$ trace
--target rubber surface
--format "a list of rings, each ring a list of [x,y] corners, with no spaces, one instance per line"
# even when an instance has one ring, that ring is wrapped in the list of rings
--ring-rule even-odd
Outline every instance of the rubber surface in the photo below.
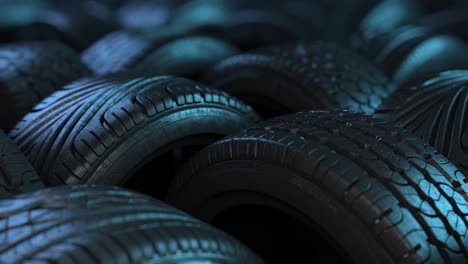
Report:
[[[0,129],[0,199],[4,199],[18,193],[32,191],[40,189],[44,187],[43,183],[29,162],[13,141],[2,131]]]
[[[149,54],[134,66],[132,71],[136,73],[141,73],[149,75],[170,75],[196,78],[211,68],[221,60],[239,53],[237,49],[228,43],[215,38],[202,36],[189,36],[171,41],[163,45]]]
[[[106,74],[129,70],[140,60],[152,50],[152,43],[148,40],[135,33],[124,31],[117,31],[106,35],[94,43],[81,53],[81,59],[95,74]]]
[[[166,24],[169,20],[172,14],[174,7],[174,1],[161,0],[155,1],[140,0],[136,1],[129,1],[120,7],[118,9],[116,13],[116,19],[123,28],[135,30],[141,30],[148,29],[157,30]]]
[[[310,39],[308,32],[304,25],[295,19],[291,17],[286,16],[280,12],[251,10],[235,12],[230,19],[223,24],[217,25],[207,26],[206,29],[201,28],[201,30],[212,31],[211,35],[225,40],[242,50],[247,51],[252,49],[265,47],[277,44],[285,44],[292,43],[297,41]]]
[[[362,36],[355,36],[351,41],[351,46],[364,56],[376,62],[377,65],[389,76],[393,76],[394,72],[397,70],[401,63],[408,55],[412,50],[425,40],[431,37],[433,34],[425,28],[409,25],[395,29],[392,31],[376,35],[369,39],[363,39]]]
[[[411,51],[406,58],[401,61],[400,65],[393,75],[393,81],[400,85],[410,82],[412,80],[435,74],[442,71],[462,69],[468,69],[468,46],[461,40],[455,37],[442,35],[436,35],[436,36],[429,38],[422,42]]]
[[[133,72],[142,75],[150,75],[154,76],[167,74],[184,77],[196,77],[205,72],[222,59],[229,57],[238,53],[237,49],[225,41],[211,37],[197,35],[195,32],[191,33],[187,33],[187,36],[178,36],[178,33],[170,34],[156,38],[150,39],[142,35],[126,31],[118,31],[107,35],[92,45],[81,54],[81,58],[84,63],[97,74],[101,75],[119,72]]]
[[[91,72],[80,61],[79,56],[71,49],[59,43],[53,42],[28,42],[0,46],[0,128],[7,131],[37,104],[42,99],[63,86],[77,79],[89,74]]]
[[[422,138],[429,144],[433,146],[446,156],[466,175],[468,175],[468,154],[466,150],[468,146],[468,134],[467,130],[468,126],[466,114],[467,112],[468,101],[466,85],[468,84],[468,71],[463,71],[449,71],[441,73],[418,86],[399,90],[387,100],[383,104],[376,113],[377,116],[393,121],[408,130]]]
[[[247,1],[228,1],[197,0],[190,1],[176,9],[172,18],[169,23],[167,28],[172,28],[172,31],[178,31],[187,33],[195,31],[226,40],[241,49],[245,50],[262,47],[268,45],[287,43],[301,39],[308,39],[309,31],[301,19],[296,16],[281,11],[286,10],[284,3],[272,3],[272,1],[268,4],[269,8],[258,8],[263,5],[257,3],[250,3]]]
[[[340,0],[332,2],[324,0],[321,0],[328,6],[330,14],[327,17],[327,22],[324,33],[325,33],[325,38],[320,38],[339,43],[343,43],[350,35],[358,30],[360,21],[367,13],[370,10],[380,2],[380,0]]]
[[[55,27],[49,24],[41,22],[37,22],[23,25],[1,29],[0,34],[0,41],[4,44],[11,43],[9,44],[14,44],[18,42],[45,41],[53,41],[62,43],[71,48],[75,50],[79,50],[81,48],[76,45],[72,39]]]
[[[114,76],[86,78],[69,85],[44,100],[11,131],[10,135],[26,154],[44,181],[51,184],[98,183],[116,185],[125,183],[141,167],[151,161],[154,155],[161,155],[157,152],[174,142],[201,135],[213,135],[217,138],[237,131],[257,120],[257,115],[246,105],[225,93],[208,88],[186,79],[167,77],[133,77],[120,74]],[[165,175],[150,176],[164,179]]]
[[[360,39],[357,37],[353,39],[351,44],[359,53],[372,60],[384,71],[397,86],[401,87],[411,83],[416,80],[430,76],[442,71],[461,69],[466,69],[468,66],[467,62],[468,58],[467,45],[461,40],[456,37],[448,35],[436,35],[427,28],[415,26],[405,26],[392,31],[376,35],[372,38],[365,40]]]
[[[413,23],[425,13],[424,6],[416,0],[385,0],[387,1],[382,1],[371,9],[362,20],[360,26],[360,32],[363,38],[367,40],[373,38],[378,35],[384,34],[395,30],[403,26]]]
[[[466,6],[460,8],[460,4],[458,7],[446,9],[441,11],[430,14],[424,17],[419,21],[418,25],[425,27],[434,32],[441,34],[448,34],[456,36],[464,40],[464,41],[468,40],[468,35],[464,29],[465,29],[468,24],[468,20],[465,15],[468,6],[466,1],[462,4]]]
[[[315,42],[311,44],[300,44],[289,46],[279,46],[232,57],[221,62],[204,78],[204,82],[208,83],[217,88],[225,90],[234,95],[239,97],[258,109],[267,108],[266,112],[286,113],[323,108],[343,108],[370,114],[393,89],[385,75],[378,70],[376,66],[349,50],[333,44]]]
[[[0,20],[0,31],[2,34],[0,41],[24,41],[47,40],[59,41],[77,50],[81,51],[102,35],[103,35],[116,29],[111,17],[110,10],[103,4],[93,0],[71,1],[61,1],[39,0],[24,0],[10,1],[2,1],[2,13],[5,14]]]
[[[0,28],[4,29],[28,24],[34,22],[41,13],[50,8],[50,2],[47,0],[18,0],[14,1],[8,0],[4,0],[1,2],[2,6],[2,15],[0,19]]]
[[[161,202],[143,195],[112,187],[82,185],[51,188],[33,193],[17,196],[13,199],[0,201],[0,224],[2,231],[0,235],[0,262],[5,263],[122,263],[242,263],[262,263],[250,250],[228,235],[213,228]]]
[[[345,249],[355,263],[465,263],[468,255],[466,250],[468,222],[464,213],[468,208],[467,184],[462,173],[440,153],[417,137],[390,123],[366,115],[332,110],[321,110],[278,117],[254,126],[211,145],[195,156],[191,160],[175,180],[168,196],[168,201],[192,214],[211,222],[216,216],[237,206],[248,204],[257,204],[283,211],[298,211],[311,226],[311,220],[322,228]]]
[[[52,9],[45,11],[38,20],[38,22],[42,22],[50,25],[56,28],[70,39],[70,41],[77,50],[81,51],[88,47],[92,43],[104,35],[116,30],[116,26],[110,21],[106,21],[88,10],[93,8],[78,4],[76,1],[71,3],[68,8]]]
[[[401,61],[408,56],[412,50],[425,40],[432,36],[431,32],[424,28],[412,26],[405,26],[387,34],[384,34],[383,37],[378,37],[378,41],[380,48],[375,57],[377,62],[385,72],[391,75],[395,72],[400,65]]]

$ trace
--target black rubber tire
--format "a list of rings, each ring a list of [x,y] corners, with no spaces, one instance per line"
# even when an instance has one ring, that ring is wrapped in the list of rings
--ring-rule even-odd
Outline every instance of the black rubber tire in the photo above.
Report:
[[[0,201],[0,221],[3,225],[0,237],[2,244],[0,248],[0,262],[5,263],[122,263],[221,263],[263,263],[250,250],[228,235],[194,218],[159,201],[146,196],[114,187],[77,185],[51,188],[36,192],[17,196],[13,199]]]
[[[48,10],[39,17],[37,21],[48,24],[54,27],[59,31],[66,35],[72,44],[77,50],[81,51],[85,49],[90,45],[101,37],[117,29],[116,26],[111,21],[107,21],[89,12],[82,6],[75,1],[69,8],[53,9]]]
[[[63,86],[90,73],[86,66],[81,63],[78,55],[71,49],[59,43],[51,42],[27,42],[0,46],[0,128],[9,131],[14,125],[18,121],[27,113],[42,99]]]
[[[405,84],[410,83],[414,80],[430,76],[442,71],[462,69],[468,69],[468,46],[462,40],[451,36],[437,35],[423,41],[410,52],[407,57],[402,60],[398,68],[393,74],[393,80],[396,84],[401,86]]]
[[[129,1],[120,7],[116,12],[116,18],[119,24],[124,28],[131,30],[143,30],[147,29],[156,30],[165,25],[169,21],[173,11],[175,1],[161,0],[154,1],[154,0],[139,0],[135,1]]]
[[[89,0],[77,1],[61,1],[58,3],[50,3],[53,1],[43,0],[19,0],[12,3],[2,3],[2,11],[5,15],[0,18],[0,31],[2,34],[0,38],[3,42],[45,40],[60,41],[77,50],[82,50],[102,35],[114,30],[115,26],[109,17],[110,10],[101,3],[97,3]]]
[[[242,50],[247,51],[254,49],[273,45],[294,43],[300,40],[308,40],[313,38],[307,30],[306,26],[297,21],[293,18],[283,14],[280,12],[252,10],[239,11],[232,14],[228,21],[223,24],[216,25],[209,25],[196,29],[203,32],[205,31],[216,37],[225,40]]]
[[[174,14],[170,22],[173,31],[178,30],[186,33],[195,31],[225,40],[243,50],[253,49],[275,44],[279,44],[292,42],[302,39],[308,39],[310,36],[310,32],[303,20],[283,10],[278,3],[270,3],[270,5],[279,7],[275,9],[267,4],[255,3],[246,3],[249,1],[231,1],[193,0],[179,7]]]
[[[34,22],[41,13],[50,8],[50,2],[47,0],[15,0],[17,1],[9,0],[2,0],[0,2],[2,6],[2,15],[0,18],[0,29],[12,28],[25,25]]]
[[[378,117],[390,120],[425,140],[429,144],[433,146],[458,167],[463,174],[468,175],[468,126],[466,114],[468,110],[468,90],[466,87],[468,84],[468,71],[449,71],[441,73],[437,76],[428,80],[419,86],[411,87],[399,90],[385,101],[376,113]]]
[[[338,43],[343,43],[355,32],[359,29],[359,24],[362,19],[372,8],[378,4],[382,0],[341,0],[330,2],[332,1],[321,0],[329,6],[329,14],[327,17],[327,23],[325,32],[325,38],[321,38]]]
[[[415,0],[386,0],[381,2],[370,10],[361,21],[358,33],[353,37],[358,38],[354,41],[365,42],[369,42],[378,37],[396,30],[401,27],[408,25],[418,20],[425,12],[423,5]]]
[[[460,7],[443,10],[435,13],[429,14],[421,19],[418,24],[419,25],[428,29],[433,32],[441,34],[447,34],[454,35],[466,41],[468,40],[468,34],[465,29],[468,24],[468,20],[466,14],[468,6],[463,7],[465,8],[460,8]]]
[[[348,50],[336,45],[318,42],[313,44],[303,45],[281,46],[258,51],[254,53],[240,55],[229,58],[219,64],[204,78],[204,82],[230,93],[244,100],[265,115],[288,113],[306,110],[325,108],[344,108],[370,114],[393,89],[385,75],[378,70],[372,63]]]
[[[53,4],[54,10],[60,10],[73,15],[79,14],[80,15],[85,14],[83,15],[91,16],[100,20],[100,23],[105,23],[117,26],[115,13],[117,8],[126,2],[125,0],[116,0],[118,1],[110,0],[84,0],[80,1],[68,0],[52,0]],[[94,26],[102,26],[98,24]]]
[[[158,41],[162,39],[200,35],[209,36],[221,39],[230,43],[242,50],[247,50],[271,45],[277,43],[289,43],[300,39],[305,40],[318,38],[320,34],[315,33],[320,26],[314,25],[309,26],[304,17],[311,16],[312,12],[322,14],[317,10],[310,11],[306,8],[312,8],[316,5],[307,2],[300,6],[301,1],[261,1],[253,1],[193,0],[186,3],[177,8],[168,24],[157,30],[147,29],[144,33],[145,37]],[[296,8],[305,8],[298,13]]]
[[[443,93],[447,90],[457,88],[459,84],[463,84],[467,77],[465,70],[452,70],[448,71],[445,71],[426,78],[421,78],[414,84],[400,87],[389,96],[383,102],[376,110],[374,114],[377,117],[382,119],[392,121],[397,112],[401,112],[404,107],[409,107],[410,105],[409,101],[413,101],[416,94],[440,92]]]
[[[52,25],[38,22],[38,18],[51,7],[50,1],[38,0],[26,0],[10,1],[8,0],[0,2],[0,14],[3,14],[0,18],[0,42],[5,43],[23,41],[56,41],[64,43],[71,47],[76,48],[70,40],[65,35]]]
[[[10,135],[22,149],[45,182],[53,185],[62,184],[92,183],[118,185],[127,183],[143,168],[159,157],[167,153],[195,145],[202,147],[228,134],[236,132],[257,120],[257,116],[250,107],[223,92],[208,88],[186,79],[169,77],[134,77],[121,75],[83,79],[67,86],[44,100],[11,131]],[[155,175],[153,170],[144,175],[143,186],[160,190],[164,195],[172,175],[165,175],[164,169],[172,165],[165,163],[156,168],[159,172]]]
[[[185,2],[175,9],[168,24],[158,30],[153,30],[149,29],[144,32],[147,38],[159,40],[163,34],[163,36],[172,35],[184,36],[190,32],[196,31],[201,28],[208,25],[217,25],[226,23],[232,12],[236,1],[214,0],[190,0]]]
[[[27,159],[12,140],[0,129],[0,199],[4,199],[19,193],[33,191],[43,188],[44,186],[41,180]]]
[[[360,40],[352,45],[362,54],[376,62],[385,73],[389,76],[393,76],[394,72],[398,69],[402,60],[403,60],[410,54],[412,50],[425,40],[431,37],[433,34],[424,28],[412,26],[404,26],[393,31],[374,36],[372,39],[362,41]]]
[[[314,40],[322,39],[325,35],[327,23],[326,19],[330,16],[330,11],[336,10],[332,7],[336,7],[336,3],[331,3],[325,0],[326,1],[315,0],[317,1],[301,0],[284,1],[278,0],[259,0],[253,1],[246,0],[242,1],[231,1],[238,5],[237,8],[240,10],[263,10],[263,11],[276,13],[280,12],[285,16],[292,19],[296,23],[306,30],[301,35],[301,40],[309,39]]]
[[[352,46],[357,49],[360,53],[372,60],[389,76],[396,85],[401,87],[420,79],[437,73],[443,71],[457,69],[464,69],[468,68],[468,58],[467,45],[461,40],[455,37],[447,35],[437,35],[426,28],[414,26],[406,26],[390,32],[377,35],[373,38],[366,41],[362,41],[357,38],[353,39]]]
[[[94,43],[81,53],[81,61],[85,64],[96,74],[106,74],[129,70],[130,69],[153,49],[153,43],[147,39],[138,34],[126,31],[117,31],[106,35]]]
[[[177,39],[169,42],[163,45],[149,54],[134,66],[132,71],[139,74],[156,75],[170,75],[186,77],[196,79],[202,74],[209,70],[216,64],[222,60],[235,55],[240,52],[237,49],[228,43],[216,38],[201,36],[191,36]]]
[[[235,55],[239,51],[228,43],[216,38],[201,36],[194,32],[189,33],[184,37],[180,37],[178,32],[169,33],[157,39],[155,38],[149,39],[139,34],[126,31],[118,31],[107,35],[92,45],[81,54],[81,58],[84,63],[97,74],[101,75],[119,72],[130,72],[149,75],[165,75],[167,74],[184,77],[192,77],[197,78],[223,59]]]
[[[20,26],[12,27],[1,29],[0,34],[0,41],[3,45],[9,43],[14,44],[18,42],[45,41],[50,41],[59,42],[75,50],[79,50],[80,48],[71,38],[59,30],[55,27],[49,24],[41,22],[35,22],[29,24]]]
[[[403,263],[465,263],[467,259],[467,231],[468,221],[465,216],[468,201],[466,178],[447,159],[417,137],[390,123],[367,115],[331,110],[322,110],[279,117],[254,126],[236,135],[230,136],[206,148],[192,158],[175,179],[167,199],[171,204],[220,227],[218,218],[232,210],[244,206],[255,205],[272,209],[287,214],[312,228],[322,230],[345,250],[350,259],[345,259],[344,263]],[[263,238],[263,244],[279,244],[286,247],[291,241],[278,239],[277,231],[270,230],[272,234]],[[259,215],[238,213],[231,222],[238,223],[248,223]],[[248,235],[258,238],[258,232],[271,221],[274,227],[278,225],[271,216],[267,221],[253,227]],[[276,255],[282,252],[267,250],[263,252],[277,252],[272,257],[280,263],[296,256],[293,248],[283,260]],[[316,253],[313,246],[303,246],[298,255],[312,256]],[[225,227],[224,229],[249,245],[243,238],[244,232],[237,233]],[[262,257],[262,251],[251,244],[250,247]],[[292,233],[294,228],[289,226]]]

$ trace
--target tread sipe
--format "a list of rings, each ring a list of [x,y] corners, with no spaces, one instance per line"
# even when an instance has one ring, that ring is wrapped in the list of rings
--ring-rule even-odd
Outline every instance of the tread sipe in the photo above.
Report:
[[[262,263],[259,259],[248,249],[232,237],[161,202],[145,196],[114,187],[77,185],[51,188],[36,192],[17,196],[13,199],[0,201],[0,242],[0,263],[121,263],[146,263]]]
[[[328,43],[316,42],[312,44],[300,44],[289,46],[279,46],[228,58],[217,65],[205,78],[205,82],[241,98],[260,111],[280,113],[287,113],[313,109],[330,108],[342,108],[370,114],[393,89],[385,75],[378,70],[372,63],[344,48]]]
[[[223,92],[208,88],[186,79],[169,77],[137,77],[122,75],[86,78],[69,85],[45,99],[12,130],[10,134],[31,161],[43,180],[51,184],[99,183],[113,185],[125,183],[133,175],[156,157],[180,148],[206,144],[218,138],[237,131],[257,120],[257,115],[246,105]],[[143,184],[148,185],[152,179],[164,178],[164,170],[170,164],[163,164],[148,175]]]
[[[53,42],[28,42],[24,43],[18,43],[0,46],[0,128],[8,131],[19,120],[27,113],[42,99],[63,86],[90,73],[90,71],[81,63],[78,55],[71,49],[59,43]]]
[[[468,260],[467,243],[468,221],[465,216],[468,206],[467,186],[464,175],[441,154],[415,136],[386,121],[362,114],[331,110],[320,110],[278,117],[257,125],[215,143],[195,155],[175,180],[169,192],[168,201],[191,214],[223,227],[219,219],[233,209],[237,214],[228,214],[233,218],[231,228],[245,219],[251,222],[256,218],[255,211],[243,215],[239,209],[249,205],[261,206],[284,213],[321,232],[356,263],[464,263]],[[252,227],[253,234],[246,234],[237,229],[223,228],[249,245],[249,241],[241,237],[246,236],[257,237],[258,233],[268,222]],[[310,256],[320,253],[311,246],[303,246],[302,256]],[[272,244],[290,245],[290,240],[283,241],[275,235],[268,238],[274,240]],[[292,232],[301,226],[297,224],[288,228]],[[252,248],[261,254],[262,250],[251,244]],[[294,257],[293,252],[289,251],[287,255]]]

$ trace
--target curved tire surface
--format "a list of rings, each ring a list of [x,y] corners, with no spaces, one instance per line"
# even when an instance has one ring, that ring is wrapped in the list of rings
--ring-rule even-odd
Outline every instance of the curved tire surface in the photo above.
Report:
[[[202,145],[248,126],[258,118],[251,108],[223,92],[208,88],[186,79],[169,77],[136,77],[120,75],[103,77],[86,78],[69,85],[44,100],[11,131],[10,135],[26,154],[44,181],[51,184],[97,183],[114,185],[123,183],[130,179],[133,174],[157,156],[162,155],[161,151],[170,151],[182,140],[185,147],[194,144],[190,139],[204,136],[208,137]],[[155,173],[151,178],[164,177]]]
[[[467,226],[468,222],[464,215],[467,209],[468,187],[461,172],[435,149],[406,131],[383,120],[361,114],[329,110],[295,114],[276,118],[254,126],[211,145],[192,158],[173,183],[167,200],[172,204],[194,215],[210,222],[224,212],[241,205],[258,204],[286,212],[294,211],[293,216],[305,216],[305,223],[315,223],[337,242],[356,263],[462,263],[466,261]]]
[[[370,114],[393,89],[386,76],[382,73],[370,62],[348,50],[333,44],[317,42],[312,44],[300,44],[289,46],[280,46],[257,51],[253,53],[240,55],[229,58],[218,64],[205,78],[205,82],[239,97],[254,107],[260,108],[279,113],[288,113],[307,110],[327,108],[342,108]]]
[[[262,263],[250,250],[228,235],[215,229],[200,221],[159,201],[146,196],[113,187],[81,185],[51,188],[36,192],[17,196],[13,199],[0,201],[0,221],[2,225],[0,253],[0,260],[5,263],[97,263],[201,263]]]
[[[79,56],[71,49],[59,43],[51,42],[27,42],[4,45],[0,47],[0,106],[0,128],[8,131],[18,121],[38,103],[44,98],[56,90],[73,81],[89,74],[91,72],[80,61]]]
[[[142,37],[137,34],[125,31],[117,31],[106,35],[91,45],[81,53],[81,59],[95,74],[108,74],[131,69],[137,62],[152,50],[152,46],[150,41]]]
[[[225,58],[233,56],[239,52],[237,49],[228,43],[215,38],[202,36],[191,36],[177,39],[169,42],[163,45],[152,52],[135,65],[132,70],[133,72],[154,75],[170,75],[186,77],[197,77],[211,68],[217,63]]]
[[[466,85],[468,84],[468,71],[461,70],[444,72],[426,81],[421,85],[400,89],[383,103],[376,113],[376,116],[390,120],[425,140],[429,144],[433,146],[449,159],[452,162],[466,175],[468,175],[468,126],[466,114],[468,110],[468,97]]]
[[[44,187],[43,183],[32,166],[24,155],[16,145],[4,132],[0,130],[0,199],[4,199],[18,193],[37,190]]]

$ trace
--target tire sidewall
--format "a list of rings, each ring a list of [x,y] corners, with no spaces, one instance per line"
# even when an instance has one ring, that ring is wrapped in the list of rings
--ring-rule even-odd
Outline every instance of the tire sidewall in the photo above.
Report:
[[[346,251],[344,255],[350,256],[355,263],[394,263],[388,254],[366,225],[354,214],[341,203],[320,186],[292,171],[286,168],[263,161],[255,160],[238,160],[236,161],[226,161],[214,164],[204,169],[202,175],[192,175],[194,180],[188,180],[182,189],[174,189],[169,193],[168,200],[176,206],[191,213],[200,218],[209,222],[213,221],[216,216],[230,208],[242,205],[263,205],[290,215],[294,212],[299,212],[294,216],[303,215],[306,219],[298,219],[314,226],[326,232],[329,237],[333,238],[340,247]],[[334,172],[329,170],[327,177]]]

